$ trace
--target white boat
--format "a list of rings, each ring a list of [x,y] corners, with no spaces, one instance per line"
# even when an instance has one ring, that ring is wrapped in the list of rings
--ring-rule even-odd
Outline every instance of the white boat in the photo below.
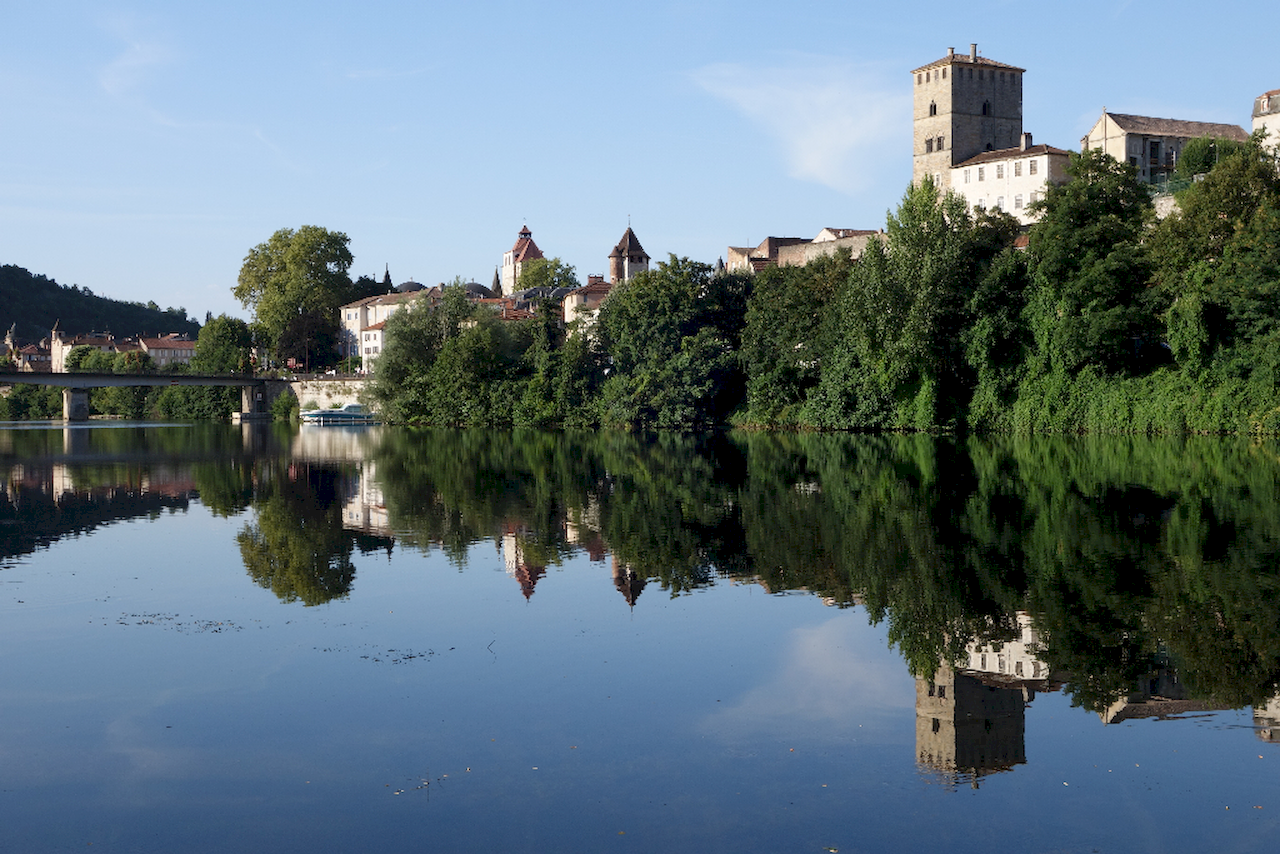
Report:
[[[301,412],[299,417],[303,423],[318,424],[367,424],[376,422],[376,416],[360,404],[356,403],[351,403],[339,408],[306,410]]]

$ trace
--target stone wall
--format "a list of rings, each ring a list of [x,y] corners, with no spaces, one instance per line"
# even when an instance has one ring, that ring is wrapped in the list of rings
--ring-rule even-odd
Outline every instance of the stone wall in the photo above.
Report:
[[[360,402],[359,396],[364,389],[367,381],[363,378],[328,378],[292,381],[288,383],[289,390],[304,408],[306,404],[314,402],[321,408],[337,408],[347,404]],[[277,394],[272,394],[273,399]]]

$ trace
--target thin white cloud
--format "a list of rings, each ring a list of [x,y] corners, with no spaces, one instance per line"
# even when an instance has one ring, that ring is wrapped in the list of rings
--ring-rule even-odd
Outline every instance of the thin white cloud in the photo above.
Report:
[[[841,61],[808,59],[789,67],[757,68],[731,63],[714,64],[694,71],[693,80],[708,93],[725,101],[777,139],[783,147],[789,175],[851,193],[870,187],[876,176],[875,164],[897,150],[894,144],[910,124],[910,95],[905,86],[893,87],[879,74]]]
[[[106,92],[114,97],[124,97],[132,94],[157,70],[171,63],[176,53],[166,44],[154,38],[142,36],[133,22],[117,20],[107,26],[112,36],[123,43],[123,50],[98,72],[99,83]]]

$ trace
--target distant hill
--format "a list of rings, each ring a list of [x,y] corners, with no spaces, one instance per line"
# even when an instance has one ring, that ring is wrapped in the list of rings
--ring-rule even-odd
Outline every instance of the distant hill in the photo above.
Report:
[[[37,342],[48,335],[56,322],[65,333],[110,332],[119,338],[140,335],[155,336],[173,332],[197,335],[200,324],[186,316],[185,309],[167,308],[162,310],[153,302],[146,305],[96,296],[87,288],[60,285],[54,280],[14,265],[2,265],[0,269],[0,338],[15,324],[15,333],[22,341]]]

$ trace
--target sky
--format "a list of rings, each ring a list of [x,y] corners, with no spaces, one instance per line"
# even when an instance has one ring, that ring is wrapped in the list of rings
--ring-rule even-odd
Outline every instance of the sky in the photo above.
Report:
[[[352,273],[434,284],[461,276],[487,285],[525,223],[543,252],[575,267],[580,279],[607,271],[607,257],[629,224],[655,261],[673,254],[713,264],[731,246],[755,245],[769,235],[813,238],[822,228],[880,228],[911,180],[911,70],[976,43],[982,56],[1024,68],[1024,128],[1039,142],[1073,150],[1103,111],[1238,124],[1248,129],[1253,98],[1280,85],[1270,4],[1232,4],[1230,16],[1180,2],[1154,8],[1121,0],[1044,6],[1019,2],[882,4],[698,0],[615,2],[332,3],[223,0],[216,4],[99,0],[0,0],[0,260],[112,298],[181,306],[200,321],[207,313],[250,317],[231,292],[246,254],[281,228],[318,225],[350,237]]]

